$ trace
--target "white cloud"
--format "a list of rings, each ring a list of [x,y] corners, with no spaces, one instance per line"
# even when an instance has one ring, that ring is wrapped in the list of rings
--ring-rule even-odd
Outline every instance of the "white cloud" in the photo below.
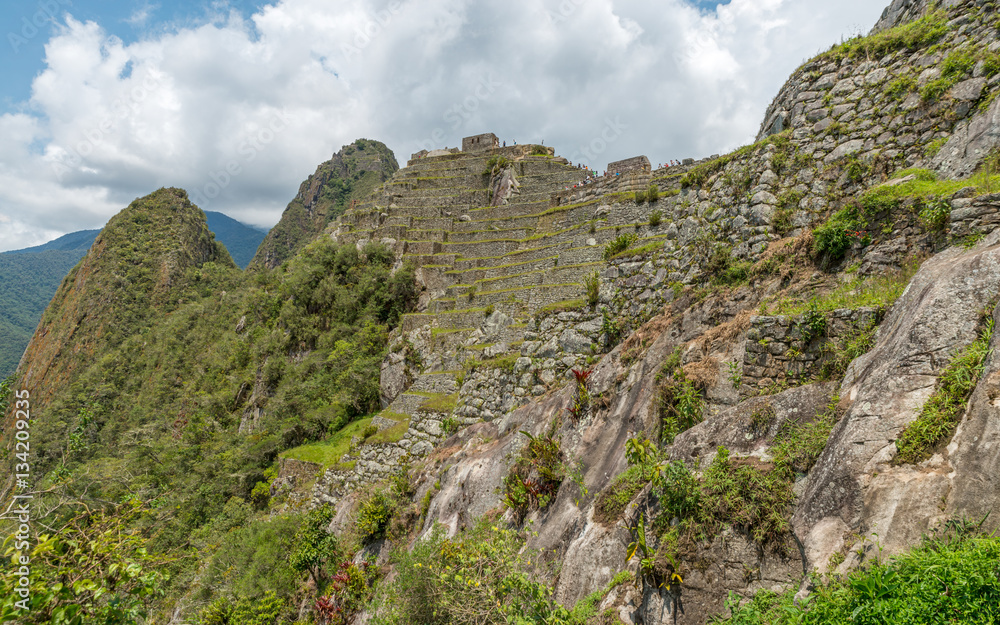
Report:
[[[492,131],[509,141],[544,141],[559,153],[599,168],[609,161],[645,153],[655,162],[724,151],[753,140],[767,104],[797,64],[847,34],[872,25],[881,11],[868,0],[846,0],[835,5],[819,0],[735,0],[707,13],[679,0],[510,0],[502,4],[462,0],[356,0],[345,4],[318,0],[282,0],[259,10],[249,21],[234,13],[213,14],[209,23],[177,29],[125,45],[98,24],[67,18],[46,45],[46,69],[35,80],[23,113],[0,116],[0,215],[19,225],[18,236],[0,236],[0,249],[19,247],[72,230],[97,227],[135,198],[163,186],[184,186],[205,207],[259,225],[273,225],[303,179],[342,145],[362,136],[387,142],[401,163],[421,147],[457,146],[464,135]]]

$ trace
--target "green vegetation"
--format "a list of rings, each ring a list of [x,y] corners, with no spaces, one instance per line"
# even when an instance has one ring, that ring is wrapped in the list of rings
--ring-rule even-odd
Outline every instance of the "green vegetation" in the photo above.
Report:
[[[356,526],[359,538],[364,544],[384,536],[393,512],[393,503],[388,493],[381,489],[376,489],[362,500],[357,513]]]
[[[666,361],[657,377],[659,383],[657,393],[656,407],[661,427],[661,440],[666,444],[672,443],[676,435],[699,423],[702,419],[705,403],[704,393],[693,382],[687,378],[683,369],[680,365],[680,352],[676,351]]]
[[[586,276],[584,282],[586,293],[587,304],[592,307],[596,306],[599,300],[600,282],[600,278],[598,273],[595,271]]]
[[[903,99],[916,89],[917,85],[917,80],[911,75],[905,75],[899,77],[894,80],[886,87],[884,92],[890,99],[898,101]]]
[[[989,319],[979,338],[954,356],[939,378],[939,384],[915,420],[907,426],[896,441],[898,452],[896,462],[902,464],[914,464],[927,459],[938,446],[948,441],[953,434],[965,409],[966,402],[978,383],[983,370],[993,332],[993,320]]]
[[[140,200],[112,220],[101,235],[102,255],[75,268],[74,277],[86,277],[89,287],[79,292],[61,288],[42,322],[49,335],[37,345],[38,358],[53,357],[54,369],[62,372],[52,386],[54,397],[31,433],[47,443],[32,456],[42,507],[61,502],[61,514],[48,519],[54,541],[78,540],[69,521],[78,514],[108,514],[112,505],[137,499],[152,503],[144,514],[125,517],[120,527],[157,566],[156,593],[135,602],[135,611],[150,605],[168,612],[181,594],[196,593],[199,607],[216,603],[221,615],[237,610],[241,600],[265,606],[268,590],[287,608],[304,580],[288,561],[299,521],[296,516],[258,519],[271,504],[269,489],[280,453],[333,467],[349,449],[351,436],[363,434],[379,404],[378,379],[389,332],[416,299],[411,267],[392,272],[393,254],[381,245],[340,247],[324,236],[277,271],[244,275],[212,240],[201,215],[179,191],[167,189]],[[63,318],[80,310],[89,312],[71,336],[62,334]],[[103,607],[70,588],[66,603]],[[120,556],[142,563],[125,545]],[[371,438],[395,435],[390,429]],[[77,354],[70,360],[57,353]]]
[[[835,263],[843,258],[856,239],[864,239],[865,235],[863,231],[866,225],[860,218],[857,206],[852,205],[833,214],[826,222],[814,229],[813,233],[814,239],[813,251],[815,255],[829,263]]]
[[[741,147],[728,154],[695,167],[681,178],[681,188],[704,186],[712,177],[720,172],[728,165],[736,160],[756,153],[771,143],[777,147],[776,155],[781,154],[777,167],[780,169],[786,164],[793,149],[790,142],[791,130],[787,130],[781,133],[770,136],[756,143]]]
[[[811,310],[818,312],[828,312],[839,309],[848,308],[874,307],[889,308],[902,294],[919,267],[918,260],[912,260],[905,265],[901,271],[884,273],[863,278],[855,278],[840,285],[831,292],[806,300],[799,298],[788,298],[779,301],[767,308],[770,314],[793,315],[803,314]]]
[[[92,513],[80,513],[63,520],[63,529],[56,534],[43,533],[30,542],[17,539],[12,532],[4,542],[5,555],[12,559],[0,571],[0,621],[28,625],[58,623],[100,623],[127,625],[144,619],[150,614],[153,603],[162,595],[168,576],[164,570],[167,558],[149,554],[144,546],[149,536],[149,531],[137,532],[129,528],[151,513],[135,502]],[[18,566],[30,560],[30,568],[29,597],[21,597],[15,589],[21,588]],[[16,603],[25,598],[24,605]],[[29,559],[21,562],[22,555]]]
[[[503,481],[503,504],[521,518],[532,509],[545,509],[553,499],[560,485],[567,475],[567,470],[556,431],[560,421],[555,420],[545,435],[537,437],[522,431],[529,441],[521,450]]]
[[[732,286],[744,283],[750,278],[753,263],[748,261],[737,261],[732,255],[732,248],[725,246],[719,246],[714,248],[703,269],[704,273],[711,277],[712,283],[718,286]]]
[[[824,349],[830,358],[822,365],[819,378],[831,380],[843,376],[852,361],[871,350],[874,346],[874,338],[878,326],[873,323],[866,327],[860,328],[843,337],[837,341],[829,341]]]
[[[627,250],[640,238],[635,233],[622,233],[604,247],[603,260],[609,260]]]
[[[911,52],[930,46],[939,40],[949,29],[947,12],[939,9],[927,13],[917,20],[865,37],[856,37],[836,46],[819,57],[839,61],[845,58],[855,59],[862,58],[881,58],[897,51]]]
[[[645,532],[645,527],[633,529],[634,542],[629,548],[641,557],[640,567],[644,580],[656,583],[681,583],[682,569],[693,564],[684,559],[693,552],[696,542],[713,539],[726,525],[738,530],[759,546],[784,553],[789,529],[789,518],[794,498],[792,488],[796,475],[808,472],[822,453],[836,420],[838,398],[834,397],[827,408],[810,421],[802,423],[790,421],[783,424],[769,450],[773,461],[765,462],[753,457],[734,457],[725,447],[719,447],[716,456],[699,478],[681,461],[664,461],[662,452],[647,438],[631,438],[626,444],[626,457],[631,467],[630,471],[617,478],[597,499],[607,521],[613,521],[622,509],[647,482],[652,481],[654,495],[659,501],[660,513],[649,520],[651,528],[661,539],[661,549],[652,562],[648,554],[642,556],[643,546],[639,536]],[[767,405],[758,408],[760,415],[750,417],[769,427],[774,418],[774,409]]]
[[[662,222],[662,212],[658,209],[651,211],[649,218],[649,224],[651,228],[658,228]]]
[[[486,518],[470,531],[447,540],[443,527],[437,526],[427,539],[418,541],[410,552],[397,552],[395,559],[397,577],[395,583],[380,587],[375,602],[380,608],[378,625],[505,625],[509,623],[528,625],[583,625],[584,621],[553,600],[553,589],[536,581],[530,571],[539,554],[523,548],[528,536],[494,525]],[[585,605],[577,614],[588,615]]]
[[[86,249],[71,250],[48,250],[32,253],[0,253],[0,379],[12,375],[42,316],[43,312],[69,270],[86,254]]]
[[[495,176],[509,167],[511,167],[513,163],[508,157],[498,154],[490,157],[487,161],[484,169],[482,173],[483,176]]]
[[[716,622],[734,625],[803,625],[956,623],[985,625],[1000,621],[1000,537],[977,534],[964,529],[965,525],[956,522],[959,531],[928,537],[917,547],[884,563],[878,562],[854,571],[844,578],[835,578],[818,586],[806,600],[795,601],[795,588],[780,594],[763,590],[742,606],[738,595],[731,594],[726,606],[731,612],[731,617]]]
[[[627,506],[649,481],[648,471],[642,465],[632,465],[624,472],[618,475],[597,497],[595,504],[595,518],[599,523],[612,524],[620,520]]]

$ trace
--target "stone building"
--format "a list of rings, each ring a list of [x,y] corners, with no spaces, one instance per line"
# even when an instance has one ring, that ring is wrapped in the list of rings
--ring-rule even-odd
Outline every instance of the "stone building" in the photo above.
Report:
[[[484,134],[463,138],[462,151],[469,152],[485,150],[499,147],[499,139],[495,134],[491,133]]]
[[[651,171],[651,165],[649,159],[645,156],[640,156],[611,163],[608,166],[608,174],[613,175],[617,173],[624,173],[638,171]]]

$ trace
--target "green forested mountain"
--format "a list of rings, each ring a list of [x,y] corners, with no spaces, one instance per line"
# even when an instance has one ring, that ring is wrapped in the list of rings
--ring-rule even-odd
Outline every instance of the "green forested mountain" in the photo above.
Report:
[[[42,314],[65,275],[84,255],[97,237],[99,230],[88,230],[67,234],[53,241],[34,247],[0,253],[0,380],[13,374]],[[218,212],[206,211],[207,225],[219,242],[225,246],[236,264],[243,268],[249,264],[266,234],[263,230],[246,225]]]
[[[250,537],[234,545],[230,531],[267,503],[259,488],[281,450],[338,433],[352,421],[379,408],[378,371],[387,347],[388,332],[415,301],[412,268],[389,274],[394,256],[382,246],[338,246],[326,238],[307,246],[280,271],[249,275],[242,272],[208,230],[205,217],[179,189],[164,189],[136,201],[109,222],[80,263],[67,276],[46,311],[17,383],[32,389],[32,410],[39,416],[31,435],[46,444],[34,447],[32,467],[40,488],[56,490],[61,498],[79,505],[157,501],[154,509],[115,509],[102,523],[151,528],[142,541],[156,557],[147,563],[149,578],[121,594],[124,605],[142,605],[141,594],[152,589],[213,598],[220,583],[244,591],[273,583],[283,598],[293,591],[294,571],[287,562],[268,562],[268,575],[257,580],[258,569],[227,572],[226,559],[249,558],[254,549],[273,549],[299,526],[298,519],[277,518],[253,524]],[[34,622],[47,623],[62,617],[73,602],[40,577]],[[129,544],[116,547],[116,557],[141,559]],[[39,560],[56,571],[62,561],[53,553]],[[110,608],[103,603],[89,618],[106,617]],[[229,546],[209,560],[221,541]]]
[[[324,163],[301,185],[298,193],[285,210],[280,221],[268,234],[253,260],[255,266],[273,268],[284,262],[326,228],[329,223],[345,211],[353,201],[363,199],[395,173],[399,168],[393,153],[381,142],[360,138],[352,144],[344,147],[328,161]]]
[[[246,268],[256,253],[267,232],[261,229],[244,224],[222,213],[214,211],[205,211],[207,223],[209,230],[214,233],[216,240],[223,244],[236,264],[242,268]]]
[[[4,379],[13,374],[18,362],[34,331],[42,314],[65,275],[84,255],[99,231],[89,230],[70,234],[40,246],[0,254],[0,379]]]

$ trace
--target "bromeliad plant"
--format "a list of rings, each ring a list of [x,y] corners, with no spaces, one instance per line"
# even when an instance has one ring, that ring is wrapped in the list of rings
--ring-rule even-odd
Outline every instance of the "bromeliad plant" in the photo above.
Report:
[[[503,481],[503,501],[506,507],[513,511],[520,520],[532,509],[543,509],[549,505],[568,473],[556,431],[560,421],[555,420],[546,434],[536,437],[527,432],[521,431],[528,439],[528,443],[523,449]]]

